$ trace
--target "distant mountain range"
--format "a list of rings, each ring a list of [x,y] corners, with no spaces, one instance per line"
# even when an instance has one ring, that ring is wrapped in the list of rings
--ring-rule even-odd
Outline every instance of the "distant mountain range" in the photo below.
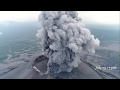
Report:
[[[119,33],[120,28],[119,25],[115,24],[107,24],[97,23],[90,21],[83,21],[85,25],[91,32],[96,37],[103,41],[112,41],[110,40],[115,41],[119,41],[119,37],[120,31]],[[6,21],[2,21],[4,22],[0,22],[0,32],[3,33],[7,31],[7,34],[9,29],[9,31],[13,31],[12,32],[8,32],[11,33],[14,31],[14,32],[18,33],[18,37],[20,33],[18,32],[24,32],[24,34],[28,34],[28,32],[31,36],[32,34],[32,32],[37,33],[38,28],[39,30],[39,25],[37,21],[29,22],[22,22]]]
[[[86,20],[81,21],[84,22],[86,24],[92,24],[90,25],[94,24],[101,25],[106,25],[104,26],[108,25],[107,26],[113,25],[111,26],[119,26],[119,24],[111,24],[103,23],[92,21]]]

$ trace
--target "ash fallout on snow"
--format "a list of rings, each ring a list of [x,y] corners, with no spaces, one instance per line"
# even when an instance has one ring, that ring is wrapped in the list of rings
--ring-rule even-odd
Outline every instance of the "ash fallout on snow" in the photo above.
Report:
[[[67,72],[71,72],[73,68],[76,68],[81,61],[80,52],[81,54],[83,50],[84,51],[91,53],[95,53],[95,48],[99,46],[100,42],[97,37],[96,40],[94,37],[89,30],[90,29],[85,28],[85,25],[80,21],[82,20],[81,17],[78,17],[78,13],[75,11],[42,11],[40,15],[39,14],[40,30],[38,30],[37,37],[42,39],[42,44],[43,50],[45,54],[49,59],[48,63],[47,64],[47,72],[50,73],[50,72],[54,73]]]

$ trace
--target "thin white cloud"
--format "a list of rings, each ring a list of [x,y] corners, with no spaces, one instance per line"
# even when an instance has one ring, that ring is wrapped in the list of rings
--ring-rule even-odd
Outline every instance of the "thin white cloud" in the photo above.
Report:
[[[114,24],[119,24],[119,18],[120,14],[119,14],[120,12],[118,11],[77,11],[79,12],[79,16],[81,16],[83,20],[87,20],[95,22],[103,23]],[[0,11],[0,21],[9,21],[7,20],[12,21],[37,21],[38,19],[38,15],[39,15],[41,11]]]
[[[0,35],[4,34],[0,32]]]
[[[79,16],[80,16],[84,19],[82,20],[87,20],[95,22],[103,23],[110,24],[119,24],[119,22],[120,18],[119,20],[120,12],[118,11],[79,11]]]
[[[12,21],[30,21],[35,20],[33,21],[38,20],[38,16],[40,12],[41,11],[0,11],[0,21],[9,21],[7,20]]]

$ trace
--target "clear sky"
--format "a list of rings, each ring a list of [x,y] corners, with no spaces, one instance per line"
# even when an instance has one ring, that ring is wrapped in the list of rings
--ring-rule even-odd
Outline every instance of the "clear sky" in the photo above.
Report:
[[[120,16],[120,12],[118,11],[78,11],[79,15],[80,16],[81,16],[83,20],[87,20],[101,23],[114,24],[119,24]],[[0,11],[0,21],[9,21],[7,20],[12,21],[36,21],[38,20],[38,16],[40,13],[40,11]]]

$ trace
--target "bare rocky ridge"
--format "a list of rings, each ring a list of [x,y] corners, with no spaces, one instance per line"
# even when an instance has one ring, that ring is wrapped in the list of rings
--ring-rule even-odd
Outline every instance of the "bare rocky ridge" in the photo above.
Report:
[[[98,73],[83,62],[80,63],[78,67],[73,69],[72,72],[68,73],[69,72],[62,72],[58,74],[49,74],[51,73],[44,75],[42,75],[33,69],[33,66],[35,66],[43,73],[45,73],[47,70],[47,66],[48,58],[46,58],[46,57],[42,55],[43,56],[40,56],[36,59],[33,61],[27,62],[27,63],[22,65],[21,67],[14,70],[6,74],[1,77],[0,78],[5,79],[102,79],[102,78]]]

